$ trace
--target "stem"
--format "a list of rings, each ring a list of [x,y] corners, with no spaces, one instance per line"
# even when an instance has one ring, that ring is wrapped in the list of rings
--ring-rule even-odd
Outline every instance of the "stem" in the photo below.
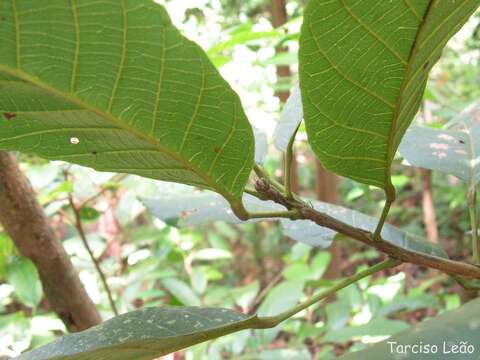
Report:
[[[276,189],[281,192],[285,192],[284,186],[274,179],[269,176],[266,171],[259,166],[260,165],[255,164],[254,166],[254,170],[258,177],[267,181]]]
[[[80,209],[77,208],[74,202],[73,198],[71,194],[69,194],[69,202],[74,214],[75,219],[74,224],[75,227],[93,263],[100,278],[104,288],[107,294],[111,309],[116,316],[120,315],[119,314],[113,299],[112,293],[107,282],[106,277],[102,270],[98,261],[95,257],[91,248],[88,243],[86,235],[81,221],[80,214]]]
[[[298,210],[289,210],[287,211],[272,211],[268,212],[248,213],[247,211],[248,217],[249,219],[268,218],[286,218],[294,220],[294,219],[298,219],[300,218],[300,214]]]
[[[253,189],[249,188],[245,188],[244,191],[244,193],[246,193],[260,199],[263,199],[262,195],[257,191]]]
[[[275,316],[267,317],[259,317],[255,328],[269,328],[277,326],[280,323],[288,319],[301,311],[322,300],[342,289],[362,279],[380,271],[394,267],[400,264],[401,262],[395,259],[389,259],[354,275],[339,282],[335,285],[328,289],[315,295],[306,301],[299,304],[286,311]]]
[[[468,203],[469,209],[470,219],[472,234],[472,251],[475,264],[480,264],[480,249],[478,235],[478,225],[476,205],[476,190],[474,186],[469,190],[468,197]]]
[[[300,125],[298,125],[291,137],[288,144],[286,151],[285,158],[285,195],[287,199],[293,199],[291,182],[292,180],[292,163],[294,155],[293,147],[295,140],[296,135]]]
[[[381,232],[385,223],[392,204],[395,200],[396,196],[395,193],[395,189],[392,184],[389,184],[386,189],[386,201],[380,218],[376,228],[373,234],[373,241],[377,241],[381,239]]]

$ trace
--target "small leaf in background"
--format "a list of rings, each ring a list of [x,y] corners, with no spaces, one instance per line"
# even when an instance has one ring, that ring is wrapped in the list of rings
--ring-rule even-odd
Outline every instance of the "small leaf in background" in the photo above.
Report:
[[[258,353],[256,359],[261,360],[311,360],[311,355],[307,349],[302,350],[290,349],[278,349],[274,350],[265,350]]]
[[[7,263],[8,265],[9,260],[14,254],[15,249],[14,245],[12,241],[9,237],[5,235],[0,233],[0,278],[4,278],[6,275]]]
[[[190,277],[191,284],[196,293],[200,295],[204,293],[206,289],[208,284],[208,280],[204,272],[201,268],[192,268],[192,273]]]
[[[227,260],[232,258],[232,256],[231,252],[221,249],[209,248],[205,248],[207,249],[202,249],[195,253],[196,254],[192,257],[196,260],[210,261],[223,260]]]
[[[390,179],[391,167],[396,151],[405,132],[419,108],[430,70],[440,57],[445,44],[457,32],[480,5],[480,0],[457,0],[437,2],[433,0],[405,1],[385,1],[369,0],[355,3],[346,1],[310,1],[306,7],[300,40],[299,59],[299,71],[306,128],[311,147],[328,170],[360,182],[382,188],[391,193],[394,189]]]
[[[432,319],[427,320],[412,328],[395,335],[387,340],[374,345],[363,351],[348,354],[341,357],[342,360],[354,360],[358,359],[381,360],[392,360],[400,358],[429,360],[432,359],[474,359],[478,358],[478,349],[480,349],[480,320],[478,316],[480,309],[480,299],[476,299],[466,304],[455,310],[445,312]],[[413,354],[409,351],[406,355],[391,350],[395,345],[418,344],[427,344],[438,347],[437,353],[429,353]],[[451,351],[453,345],[459,346],[463,343],[466,347],[470,345],[474,347],[474,352],[457,354],[451,353],[444,353],[444,349]],[[378,329],[372,328],[372,332],[378,333]]]
[[[294,263],[289,265],[283,269],[283,275],[287,281],[294,281],[305,282],[311,278],[310,270],[307,264],[301,263]]]
[[[300,88],[297,84],[293,89],[285,104],[280,118],[274,132],[273,138],[275,147],[281,151],[286,151],[289,142],[295,131],[303,119],[303,112]]]
[[[43,292],[40,280],[38,275],[37,270],[32,262],[26,258],[22,257],[14,257],[8,262],[6,269],[6,281],[15,288],[15,294],[21,302],[27,306],[34,308],[38,306],[43,296]]]
[[[82,207],[79,212],[80,218],[83,220],[88,221],[92,221],[96,220],[100,217],[100,213],[95,209],[91,207]]]
[[[327,323],[327,327],[331,330],[337,330],[342,328],[346,325],[349,318],[350,318],[351,308],[350,304],[349,304],[344,301],[335,301],[335,302],[327,304],[325,308]]]
[[[258,311],[259,316],[275,316],[298,303],[303,295],[303,290],[304,284],[299,281],[287,281],[277,285],[271,289],[259,308]],[[278,299],[282,299],[282,301],[278,301]]]
[[[326,342],[332,342],[342,344],[351,340],[360,339],[364,337],[371,338],[376,338],[381,337],[386,338],[392,335],[409,328],[408,324],[402,321],[380,318],[376,318],[367,323],[367,324],[342,328],[330,331],[326,333],[322,340]]]
[[[146,308],[118,316],[88,330],[67,335],[54,342],[21,355],[17,360],[44,360],[60,358],[80,360],[105,359],[126,360],[150,360],[201,342],[218,337],[222,333],[227,334],[242,328],[247,328],[252,318],[227,309],[184,307],[163,307],[161,308]]]
[[[312,260],[311,265],[312,278],[316,279],[320,279],[324,274],[326,270],[327,270],[331,260],[331,254],[328,252],[323,251],[318,253],[314,256]]]
[[[410,127],[400,145],[399,151],[411,165],[438,171],[453,175],[463,180],[469,184],[477,184],[480,179],[480,103],[475,103],[469,107],[450,123],[447,129],[435,129],[426,127],[414,126]]]
[[[230,35],[228,39],[220,43],[213,46],[207,50],[207,54],[214,59],[221,55],[221,53],[227,50],[232,50],[235,46],[248,44],[256,42],[259,40],[270,39],[274,40],[279,39],[284,36],[279,30],[265,31],[253,31],[253,27],[252,24],[247,24],[247,26],[238,28],[233,32]]]
[[[8,350],[11,356],[15,356],[25,351],[30,347],[32,339],[32,335],[30,330],[29,321],[21,311],[9,314],[0,316],[0,356],[3,355],[3,351]]]
[[[235,293],[235,300],[237,305],[241,307],[244,311],[248,310],[252,304],[260,290],[260,285],[258,281],[255,281],[245,286],[234,289],[233,290]]]
[[[184,305],[189,306],[198,306],[202,303],[199,298],[191,288],[185,283],[175,278],[168,278],[162,280],[163,286],[179,301]]]
[[[296,305],[300,301],[303,296],[304,283],[300,281],[286,281],[277,285],[270,290],[258,309],[259,316],[274,316]],[[285,325],[285,323],[283,323],[274,328],[260,331],[259,336],[263,343],[271,342]],[[282,302],[278,300],[282,298]]]
[[[51,191],[48,195],[50,199],[54,199],[65,193],[72,193],[74,188],[73,183],[74,182],[68,181],[62,181],[56,188]]]

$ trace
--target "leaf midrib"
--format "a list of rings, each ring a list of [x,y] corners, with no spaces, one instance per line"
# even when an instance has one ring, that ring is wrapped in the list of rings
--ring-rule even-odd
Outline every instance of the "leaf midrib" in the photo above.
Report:
[[[408,58],[407,65],[405,72],[405,76],[400,87],[399,95],[396,102],[387,144],[386,163],[389,164],[386,169],[385,176],[385,188],[388,197],[388,193],[393,191],[393,196],[395,193],[395,189],[392,183],[391,176],[391,163],[395,155],[394,150],[395,136],[399,117],[401,113],[401,105],[403,101],[406,87],[408,86],[413,64],[416,56],[419,50],[420,42],[420,35],[422,35],[427,23],[436,0],[431,0],[421,21],[421,23],[416,34],[415,40]]]
[[[237,204],[238,200],[221,188],[207,176],[205,176],[201,170],[156,140],[148,135],[144,134],[135,128],[128,126],[126,123],[112,115],[93,106],[92,106],[70,93],[65,93],[54,88],[32,77],[23,71],[18,69],[13,69],[7,66],[0,64],[0,71],[8,74],[26,82],[54,96],[59,97],[69,103],[78,106],[84,110],[91,112],[112,123],[119,128],[131,133],[135,136],[157,148],[159,152],[161,152],[182,163],[187,169],[193,172],[203,180],[209,186],[224,197],[232,204]]]

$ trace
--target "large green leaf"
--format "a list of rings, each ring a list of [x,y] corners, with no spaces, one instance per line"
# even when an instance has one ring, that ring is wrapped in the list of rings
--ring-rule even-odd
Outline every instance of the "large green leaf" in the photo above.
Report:
[[[446,312],[432,319],[425,321],[413,328],[402,332],[366,350],[349,354],[340,358],[346,360],[366,359],[373,360],[406,359],[420,359],[424,360],[437,359],[478,359],[480,344],[480,322],[478,315],[480,308],[480,299],[476,299],[453,311]]]
[[[439,171],[454,175],[472,185],[476,185],[480,180],[480,103],[476,103],[460,114],[460,116],[452,121],[447,129],[435,129],[426,127],[414,126],[410,127],[400,145],[399,151],[411,165]]]
[[[163,308],[147,308],[121,315],[85,331],[64,336],[54,342],[24,354],[17,358],[21,360],[44,360],[48,359],[89,360],[150,360],[186,347],[233,332],[248,328],[255,322],[256,316],[246,316],[230,310],[222,309],[187,307],[167,307]]]
[[[361,182],[383,188],[390,193],[394,192],[390,177],[390,167],[401,139],[418,109],[426,83],[429,71],[439,58],[446,43],[460,28],[480,4],[480,0],[453,0],[449,1],[423,0],[386,1],[366,0],[312,0],[307,7],[301,35],[299,57],[301,86],[307,132],[313,149],[325,167],[339,174]]]
[[[105,171],[132,173],[152,178],[189,184],[215,190],[232,202],[238,202],[253,165],[254,137],[238,97],[198,46],[181,35],[171,22],[164,8],[150,0],[12,0],[0,2],[0,148],[34,153],[45,158],[63,160]]]

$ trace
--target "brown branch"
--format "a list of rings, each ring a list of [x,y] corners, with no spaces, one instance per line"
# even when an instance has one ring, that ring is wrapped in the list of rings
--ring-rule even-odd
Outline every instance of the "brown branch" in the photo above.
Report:
[[[58,315],[65,324],[69,331],[80,331],[101,323],[101,318],[92,301],[89,297],[59,239],[55,236],[28,180],[20,170],[13,155],[0,151],[0,221],[22,255],[30,259],[35,265],[39,273],[45,295],[51,307]]]
[[[372,247],[390,256],[403,262],[434,268],[451,275],[459,275],[468,278],[473,278],[480,279],[480,267],[462,262],[441,258],[423,253],[419,253],[400,247],[388,242],[381,238],[373,242],[373,233],[352,226],[326,214],[317,211],[307,204],[297,199],[287,199],[264,179],[261,179],[256,182],[256,189],[264,197],[285,206],[288,210],[297,210],[302,219],[310,220],[321,226],[329,228]]]

